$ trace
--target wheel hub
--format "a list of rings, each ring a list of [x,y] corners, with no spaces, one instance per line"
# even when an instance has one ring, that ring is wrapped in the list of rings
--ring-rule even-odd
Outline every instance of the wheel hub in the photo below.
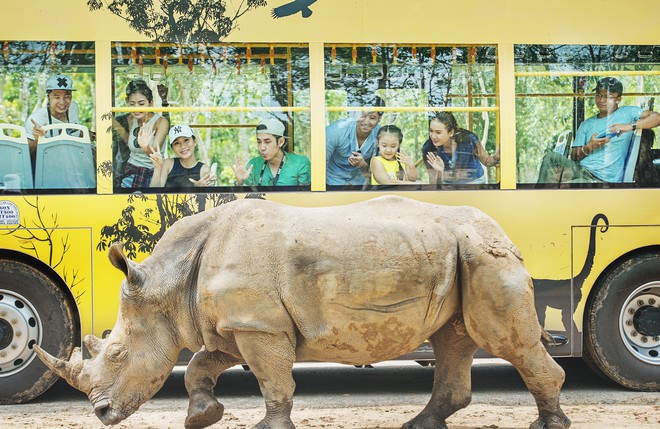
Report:
[[[3,350],[9,346],[13,340],[14,333],[11,324],[6,320],[0,318],[0,350]]]
[[[35,355],[31,347],[40,340],[40,331],[41,323],[35,310],[23,297],[14,292],[0,289],[0,378],[8,376],[19,371],[31,362]]]
[[[654,365],[660,365],[660,286],[655,282],[641,287],[629,295],[621,312],[620,323],[621,336],[628,350],[638,359]]]
[[[636,311],[633,317],[633,324],[636,330],[643,336],[656,337],[660,336],[660,307],[645,306]]]

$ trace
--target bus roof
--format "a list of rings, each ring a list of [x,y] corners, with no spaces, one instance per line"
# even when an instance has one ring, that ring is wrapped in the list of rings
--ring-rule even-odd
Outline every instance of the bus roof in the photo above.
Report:
[[[638,0],[632,8],[629,3],[614,0],[577,2],[570,0],[558,0],[552,3],[518,0],[487,2],[480,0],[466,0],[459,2],[441,2],[437,0],[417,0],[405,3],[395,0],[319,0],[310,6],[312,14],[305,19],[300,13],[280,18],[273,18],[273,8],[287,4],[289,0],[269,0],[266,5],[247,11],[234,22],[235,26],[225,41],[259,42],[272,41],[284,42],[387,43],[529,43],[655,44],[658,39],[656,14],[650,12],[658,10],[657,0]],[[0,40],[81,40],[146,41],[155,39],[130,28],[129,23],[105,9],[90,10],[86,0],[62,0],[47,2],[40,0],[4,0],[3,5],[4,24],[0,27]],[[232,2],[227,2],[226,16],[233,17]],[[120,3],[130,3],[136,0],[126,0]]]

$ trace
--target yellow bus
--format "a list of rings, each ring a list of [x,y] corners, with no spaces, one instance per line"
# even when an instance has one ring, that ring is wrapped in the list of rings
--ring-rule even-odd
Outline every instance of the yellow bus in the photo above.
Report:
[[[36,359],[31,346],[38,344],[53,355],[66,359],[86,334],[107,335],[117,316],[121,273],[110,265],[105,252],[112,242],[122,241],[129,257],[141,262],[175,220],[240,198],[263,198],[297,206],[337,206],[392,193],[439,204],[476,206],[497,220],[520,250],[534,281],[539,321],[558,341],[548,351],[556,357],[582,357],[599,373],[630,389],[657,390],[660,377],[660,149],[652,131],[655,101],[660,95],[660,54],[657,0],[640,0],[633,6],[621,0],[560,1],[543,5],[520,0],[502,2],[417,0],[412,2],[334,0],[217,2],[203,9],[198,1],[4,0],[0,38],[0,100],[0,328],[0,404],[17,403],[38,397],[57,378]],[[333,180],[332,123],[356,124],[371,115],[376,127],[394,125],[402,131],[401,152],[412,159],[418,177],[403,185],[372,185],[370,178]],[[202,187],[149,187],[149,163],[130,171],[131,155],[140,149],[142,121],[154,119],[166,125],[190,125],[196,136],[196,159],[215,170],[214,182]],[[623,139],[615,178],[597,177],[586,181],[544,170],[544,160],[552,157],[569,166],[570,156],[586,157],[598,148],[580,145],[583,123],[599,115],[601,101],[629,107],[637,116],[627,123],[607,123],[602,145]],[[262,121],[277,119],[284,127],[286,153],[307,157],[311,166],[308,181],[282,186],[238,181],[235,172],[248,158],[260,159],[254,127]],[[437,149],[429,131],[438,112],[452,113],[459,128],[477,137],[466,156],[482,153],[466,181],[460,179],[455,143],[440,170],[434,169],[424,148]],[[146,105],[130,99],[137,84],[149,88]],[[423,347],[405,358],[432,361],[431,352]],[[165,159],[174,156],[167,137],[161,133],[161,144]],[[136,189],[136,172],[147,175]],[[603,82],[611,82],[602,96]]]

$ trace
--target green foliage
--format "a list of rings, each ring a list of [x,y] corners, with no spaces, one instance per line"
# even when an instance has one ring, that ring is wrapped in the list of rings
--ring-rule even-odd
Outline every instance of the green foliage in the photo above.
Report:
[[[226,52],[221,49],[216,51],[213,46],[207,47],[206,58],[213,58],[213,62],[197,60],[189,65],[177,64],[175,58],[169,58],[175,65],[170,65],[165,73],[162,66],[117,65],[114,69],[115,85],[114,103],[118,106],[125,105],[124,89],[131,80],[142,79],[149,82],[155,95],[157,83],[168,87],[168,101],[171,106],[200,107],[200,111],[171,112],[170,117],[171,124],[190,124],[198,137],[197,158],[208,165],[218,163],[218,186],[233,186],[235,178],[231,166],[239,156],[245,161],[258,155],[254,127],[263,119],[274,116],[289,126],[289,141],[292,145],[286,149],[310,157],[310,111],[290,112],[249,110],[255,107],[289,107],[309,107],[308,50],[299,48],[276,48],[274,65],[269,60],[262,66],[259,55],[268,55],[268,49],[264,53],[255,48],[251,62],[247,64],[245,46],[228,47],[230,58],[225,61],[222,57]],[[186,47],[196,59],[200,58],[197,46]],[[282,57],[290,52],[289,65]],[[203,110],[209,106],[218,106],[218,110]],[[119,51],[125,47],[117,43],[114,48]],[[233,109],[239,107],[251,108],[244,111]],[[241,58],[239,69],[235,58]]]
[[[492,107],[496,105],[495,94],[495,75],[494,64],[473,64],[469,66],[460,61],[454,63],[450,54],[443,64],[434,64],[420,55],[419,66],[397,69],[407,78],[402,81],[398,76],[390,77],[385,88],[374,87],[369,90],[380,97],[388,108],[401,108],[398,110],[385,112],[380,121],[380,125],[397,125],[404,134],[401,150],[412,155],[418,164],[422,163],[421,150],[428,137],[428,119],[436,107],[441,110],[443,106],[460,107],[474,106],[485,107]],[[482,142],[492,154],[496,148],[496,128],[494,112],[455,112],[454,114],[460,127],[472,130],[482,140],[486,135],[486,140]],[[326,89],[325,97],[327,106],[354,106],[365,100],[369,105],[369,97],[356,98],[346,76],[343,82],[335,80],[329,85],[334,89]],[[348,115],[359,115],[355,112],[333,111],[327,114],[327,124],[344,118]],[[425,168],[421,166],[419,170],[421,182],[427,182],[428,176]],[[470,92],[486,95],[473,98],[471,106],[467,95]],[[407,107],[418,109],[421,105],[428,107],[427,111],[406,111]],[[340,69],[334,70],[327,62],[325,67],[338,74]],[[400,50],[401,55],[405,58],[405,51]]]
[[[517,80],[516,93],[521,94],[557,94],[557,96],[522,96],[517,98],[516,103],[517,174],[519,183],[535,183],[543,156],[552,149],[561,133],[568,131],[572,132],[573,111],[572,82],[570,77],[553,78],[543,77],[525,77]],[[562,93],[567,95],[561,97]]]
[[[580,98],[575,96],[573,88],[577,81],[584,78],[584,117],[575,119],[583,120],[598,113],[593,97],[593,88],[601,75],[585,78],[565,76],[558,73],[554,76],[525,76],[516,79],[516,131],[517,153],[517,183],[536,183],[540,166],[544,155],[555,148],[556,142],[569,132],[574,139],[576,130],[573,125],[574,109]],[[616,70],[652,70],[660,67],[650,64],[615,63],[609,58],[603,58],[603,63],[597,62],[522,65],[517,67],[516,71],[588,71],[612,70],[614,75],[622,82],[624,89],[621,105],[637,105],[649,110],[653,97],[626,96],[625,93],[658,93],[659,79],[640,76],[625,76],[617,75]],[[572,51],[563,46],[563,54],[569,56],[566,52],[583,51],[580,46],[575,46]],[[570,59],[575,60],[579,54],[575,53]]]
[[[18,69],[8,68],[0,71],[5,78],[0,84],[2,88],[0,92],[2,99],[2,109],[0,109],[0,123],[11,123],[17,125],[23,125],[31,114],[37,109],[46,105],[47,99],[45,89],[45,81],[51,74],[60,73],[70,75],[74,82],[73,100],[79,105],[80,124],[92,128],[94,111],[95,77],[93,72],[81,71],[63,66],[53,71],[47,63],[36,67],[31,67],[30,73],[26,73],[25,69]]]

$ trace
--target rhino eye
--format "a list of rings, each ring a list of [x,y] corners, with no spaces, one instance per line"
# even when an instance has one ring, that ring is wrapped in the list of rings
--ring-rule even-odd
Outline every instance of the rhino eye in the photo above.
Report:
[[[124,346],[119,344],[115,344],[109,346],[107,350],[107,358],[112,362],[118,363],[124,360],[126,356],[127,352]]]

